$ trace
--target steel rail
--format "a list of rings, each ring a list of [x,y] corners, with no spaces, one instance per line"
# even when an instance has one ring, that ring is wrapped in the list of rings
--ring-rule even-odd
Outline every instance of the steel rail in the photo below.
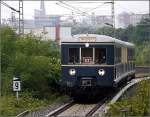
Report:
[[[74,101],[72,101],[68,103],[53,111],[46,115],[46,117],[56,116],[63,112],[75,104]]]
[[[106,97],[96,104],[96,106],[89,111],[85,116],[86,117],[90,117],[102,106],[107,102],[111,100],[119,91],[116,91],[112,93],[108,93],[110,94],[106,96]]]
[[[93,115],[93,113],[95,113],[101,106],[101,104],[102,106],[104,102],[105,103],[107,99],[108,98],[105,98],[97,104],[96,105],[96,106],[89,111],[85,116],[85,117],[89,117]]]

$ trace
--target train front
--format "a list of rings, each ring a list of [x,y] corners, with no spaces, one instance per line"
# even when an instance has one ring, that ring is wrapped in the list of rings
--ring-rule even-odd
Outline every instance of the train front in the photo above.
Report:
[[[78,37],[71,39],[73,41],[67,40],[63,41],[61,44],[61,67],[62,81],[61,83],[64,88],[69,92],[74,95],[98,93],[103,91],[105,91],[101,89],[105,89],[109,87],[112,87],[113,84],[114,70],[113,64],[114,60],[114,46],[111,44],[98,42],[96,37],[93,37],[90,36],[81,38]]]

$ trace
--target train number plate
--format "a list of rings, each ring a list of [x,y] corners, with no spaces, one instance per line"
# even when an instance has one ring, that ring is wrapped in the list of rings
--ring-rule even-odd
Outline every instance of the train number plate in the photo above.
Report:
[[[91,86],[92,84],[91,80],[82,80],[82,86]]]
[[[96,37],[79,37],[79,41],[82,42],[96,42]]]

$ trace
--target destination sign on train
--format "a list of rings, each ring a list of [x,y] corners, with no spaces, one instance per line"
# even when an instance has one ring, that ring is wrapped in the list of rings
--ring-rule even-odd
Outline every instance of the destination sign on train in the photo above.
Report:
[[[94,37],[79,37],[79,41],[82,42],[96,42],[96,38]]]

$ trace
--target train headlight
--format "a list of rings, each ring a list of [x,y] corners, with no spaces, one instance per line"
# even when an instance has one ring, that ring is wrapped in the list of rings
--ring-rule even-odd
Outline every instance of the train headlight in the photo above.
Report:
[[[85,43],[85,47],[89,47],[89,43]]]
[[[69,72],[70,75],[73,76],[76,74],[76,70],[74,69],[70,69]]]
[[[105,74],[105,70],[104,69],[100,69],[99,68],[98,73],[100,76],[104,76]]]

